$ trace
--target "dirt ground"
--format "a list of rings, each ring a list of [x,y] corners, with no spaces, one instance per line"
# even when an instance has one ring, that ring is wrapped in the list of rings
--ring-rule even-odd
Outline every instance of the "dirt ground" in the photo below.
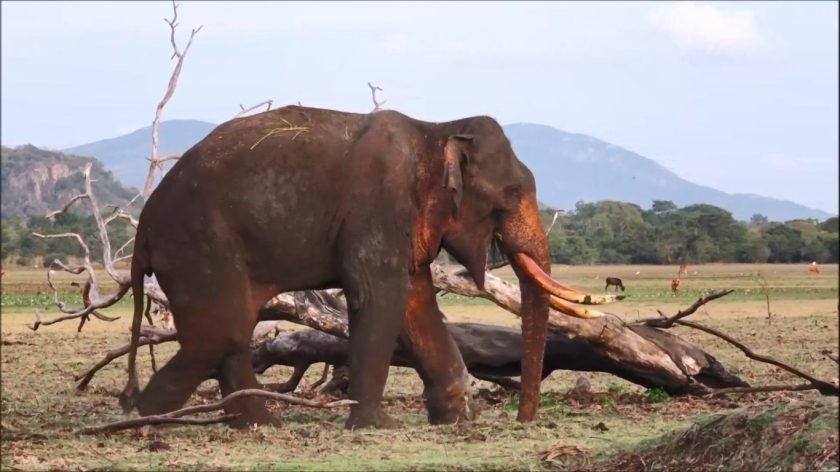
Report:
[[[122,317],[112,324],[93,320],[79,334],[73,321],[45,327],[34,333],[25,327],[37,306],[45,318],[56,314],[55,308],[44,308],[49,299],[43,271],[13,270],[3,281],[1,326],[2,330],[2,433],[0,437],[0,466],[4,470],[52,470],[131,469],[154,470],[363,470],[536,470],[560,468],[651,470],[708,470],[722,465],[706,456],[679,456],[674,438],[699,438],[703,427],[725,414],[734,419],[711,424],[708,434],[720,434],[719,424],[754,424],[737,418],[770,415],[782,426],[769,428],[763,448],[778,449],[778,459],[763,463],[773,470],[806,470],[822,461],[827,470],[836,470],[837,419],[828,423],[825,415],[837,410],[837,399],[825,399],[813,391],[723,396],[715,398],[667,398],[606,374],[588,373],[593,392],[585,397],[566,396],[580,372],[556,372],[543,383],[543,399],[538,422],[525,425],[515,422],[516,398],[487,383],[474,380],[474,390],[484,408],[480,420],[470,424],[434,427],[427,424],[421,399],[422,385],[413,369],[392,368],[386,391],[386,410],[402,422],[400,429],[384,431],[345,431],[346,410],[316,410],[273,403],[272,408],[283,422],[280,428],[264,427],[238,432],[221,425],[152,428],[93,436],[76,436],[78,428],[125,418],[115,398],[126,382],[124,358],[101,370],[86,392],[76,392],[73,377],[109,350],[127,343],[129,305],[123,302],[105,313]],[[700,310],[690,318],[723,330],[754,348],[829,380],[838,378],[837,366],[819,353],[825,349],[838,352],[838,266],[822,266],[820,275],[809,275],[804,265],[717,265],[689,266],[680,298],[670,294],[670,279],[676,275],[676,267],[636,266],[553,267],[553,275],[567,285],[602,293],[604,276],[622,277],[630,297],[604,309],[630,320],[655,315],[658,308],[668,315],[693,302],[705,290],[733,287],[737,292]],[[673,332],[703,346],[730,370],[755,385],[800,382],[777,368],[751,361],[738,350],[706,334],[678,326]],[[519,319],[487,302],[445,294],[439,301],[450,320],[517,326]],[[215,382],[205,382],[190,403],[205,403],[219,399]],[[266,382],[283,382],[292,370],[273,366],[260,379]],[[313,396],[306,389],[321,373],[316,365],[298,389],[298,395]],[[141,383],[152,373],[147,349],[140,353]],[[172,355],[177,345],[170,343],[155,350],[159,364]],[[774,431],[801,431],[795,442],[774,440]],[[807,417],[812,427],[792,429],[790,417]],[[654,460],[655,467],[640,467],[638,459],[673,457],[676,462]],[[71,299],[70,277],[62,276],[60,288]],[[757,439],[755,428],[742,432],[744,441]],[[499,269],[496,274],[515,281],[510,269]],[[771,316],[768,320],[767,299],[760,286],[766,281]],[[738,469],[737,452],[725,468]],[[772,410],[785,405],[806,405],[783,411]],[[724,447],[718,442],[708,442],[706,449]]]

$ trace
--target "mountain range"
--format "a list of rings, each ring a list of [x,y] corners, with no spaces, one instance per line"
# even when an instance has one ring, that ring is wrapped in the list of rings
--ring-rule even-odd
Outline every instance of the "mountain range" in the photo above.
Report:
[[[126,188],[95,158],[68,155],[58,152],[41,149],[31,145],[26,145],[13,148],[4,146],[0,147],[0,168],[2,172],[2,209],[0,213],[3,219],[15,215],[19,217],[42,216],[48,212],[62,208],[67,201],[84,190],[83,170],[88,163],[92,163],[91,178],[95,182],[95,195],[102,205],[110,204],[124,206],[139,192],[134,188]],[[87,212],[88,204],[84,201],[72,207],[71,211]],[[141,199],[138,203],[126,209],[137,217],[142,203]]]
[[[654,161],[620,147],[583,134],[568,133],[548,126],[529,123],[515,123],[503,127],[517,155],[533,172],[537,181],[538,199],[544,204],[557,209],[573,210],[577,201],[617,200],[634,203],[648,209],[654,200],[669,200],[680,206],[698,203],[712,204],[730,211],[736,219],[747,220],[758,212],[773,221],[785,221],[800,218],[814,218],[823,220],[833,215],[821,210],[809,208],[795,202],[748,194],[730,194],[685,180]],[[129,134],[65,149],[66,153],[97,158],[124,184],[142,188],[149,164],[143,157],[148,156],[151,143],[151,127],[145,127]],[[168,120],[160,124],[160,154],[182,153],[206,136],[216,125],[212,123],[195,120]]]

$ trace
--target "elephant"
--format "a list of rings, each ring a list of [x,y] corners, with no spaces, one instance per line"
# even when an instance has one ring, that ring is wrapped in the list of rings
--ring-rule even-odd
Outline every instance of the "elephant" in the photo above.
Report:
[[[479,288],[483,288],[488,246],[493,242],[509,257],[520,284],[523,343],[519,421],[532,421],[537,412],[551,288],[559,286],[551,278],[546,234],[539,215],[534,176],[515,154],[499,123],[486,115],[442,123],[423,122],[391,110],[360,114],[297,106],[289,106],[224,122],[184,154],[159,183],[140,213],[131,268],[131,287],[134,303],[128,382],[119,399],[123,408],[145,416],[167,412],[182,406],[203,379],[215,372],[223,397],[237,390],[259,387],[251,365],[249,343],[260,306],[279,292],[343,287],[348,304],[350,335],[350,412],[346,427],[391,427],[395,422],[380,408],[391,357],[398,343],[414,356],[423,385],[428,421],[434,425],[475,418],[466,369],[437,304],[429,266],[443,248],[465,267]],[[139,391],[135,360],[143,307],[143,276],[154,274],[169,300],[180,346],[176,354]],[[235,427],[273,422],[262,399],[246,396],[231,403],[226,412],[236,414]]]

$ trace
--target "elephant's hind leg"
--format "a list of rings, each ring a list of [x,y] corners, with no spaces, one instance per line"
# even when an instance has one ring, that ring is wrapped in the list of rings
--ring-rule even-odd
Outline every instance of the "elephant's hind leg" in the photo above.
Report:
[[[182,407],[201,382],[212,374],[222,356],[215,353],[181,349],[163,367],[155,373],[138,397],[137,408],[141,416],[157,415],[169,412]]]
[[[240,276],[230,275],[199,280],[192,279],[193,285],[172,291],[171,303],[173,316],[179,336],[180,350],[161,370],[154,374],[138,400],[138,410],[142,415],[159,414],[182,406],[203,380],[216,374],[223,397],[237,390],[259,387],[251,365],[250,339],[256,322],[260,296],[255,296],[251,285]],[[239,427],[252,423],[267,423],[272,420],[265,407],[265,398],[244,397],[231,402],[225,409],[226,413],[237,414],[233,425]],[[259,293],[267,299],[270,295]]]

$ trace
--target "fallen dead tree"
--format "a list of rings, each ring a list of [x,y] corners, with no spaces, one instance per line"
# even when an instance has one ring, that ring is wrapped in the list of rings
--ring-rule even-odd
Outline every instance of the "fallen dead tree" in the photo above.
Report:
[[[664,331],[648,326],[631,326],[612,315],[583,321],[551,311],[550,319],[552,334],[546,348],[546,358],[543,378],[558,369],[607,372],[647,388],[660,387],[673,395],[688,394],[705,394],[721,388],[749,387],[747,383],[728,372],[715,358],[698,347]],[[349,336],[346,308],[333,291],[311,291],[279,294],[260,310],[260,320],[287,320],[319,330],[279,335],[273,339],[254,342],[255,367],[259,372],[274,364],[290,365],[296,369],[290,382],[273,387],[279,391],[291,391],[311,364],[321,362],[341,367],[346,361],[346,340]],[[511,387],[517,384],[509,377],[518,375],[521,349],[521,337],[516,330],[495,326],[455,324],[448,325],[461,351],[468,369],[475,377]],[[480,295],[515,313],[518,308],[518,288],[488,273],[484,291]],[[467,276],[447,271],[435,264],[433,272],[435,285],[444,290],[474,297],[478,290]],[[96,371],[112,360],[126,353],[129,347],[125,346],[108,353],[105,358],[78,376],[80,390],[85,388]],[[177,339],[174,331],[156,329],[144,326],[140,344],[154,344]],[[410,356],[398,351],[394,359],[395,364],[411,368]],[[568,320],[584,326],[580,331],[585,335],[564,331]],[[724,295],[711,295],[693,308]]]
[[[546,346],[546,368],[544,376],[557,369],[607,372],[647,388],[659,387],[673,395],[688,394],[698,395],[737,392],[760,391],[769,387],[753,387],[730,373],[712,356],[699,347],[663,330],[675,324],[689,323],[683,319],[704,304],[727,295],[732,291],[710,293],[670,318],[664,316],[631,324],[611,315],[585,320],[564,316],[553,310],[550,314],[551,341]],[[278,391],[292,391],[311,363],[324,362],[337,367],[344,364],[346,357],[345,339],[349,337],[345,306],[335,291],[309,291],[279,294],[260,310],[260,320],[286,320],[319,330],[301,334],[277,336],[273,339],[255,341],[255,369],[261,371],[274,363],[293,366],[296,371],[287,383],[271,386]],[[469,370],[475,377],[514,388],[517,383],[508,377],[518,375],[518,331],[494,326],[473,325],[471,329],[454,328],[453,332]],[[479,291],[469,278],[460,271],[449,272],[433,264],[434,285],[442,290],[469,296],[483,297],[514,313],[518,310],[519,288],[487,273],[484,291]],[[812,382],[806,386],[785,386],[785,389],[817,389],[825,395],[836,395],[837,386],[811,377],[789,366],[787,370]],[[143,326],[143,343],[150,344],[175,340],[177,333]],[[126,346],[111,352],[101,361],[80,376],[79,388],[84,388],[98,369],[128,351]],[[411,367],[409,357],[398,352],[394,359],[395,365]],[[767,356],[752,356],[756,360],[766,362]],[[787,365],[773,359],[772,364]]]
[[[519,382],[511,378],[520,376],[522,341],[520,329],[474,323],[448,323],[447,328],[458,346],[469,373],[475,378],[495,383],[507,388],[519,389]],[[274,364],[293,367],[294,371],[288,382],[269,386],[273,390],[279,392],[293,392],[311,364],[326,363],[336,368],[347,364],[350,343],[347,339],[311,329],[278,333],[274,338],[258,344],[253,351],[253,365],[256,373],[262,373]],[[543,380],[556,370],[567,370],[609,373],[648,388],[661,386],[634,372],[590,346],[586,340],[561,333],[548,333],[542,376]],[[750,386],[738,377],[728,373],[714,358],[701,352],[708,365],[696,377],[697,381],[710,388],[745,387]],[[411,355],[398,347],[392,359],[392,366],[414,367]],[[684,389],[668,389],[668,393],[674,395],[688,392]]]

